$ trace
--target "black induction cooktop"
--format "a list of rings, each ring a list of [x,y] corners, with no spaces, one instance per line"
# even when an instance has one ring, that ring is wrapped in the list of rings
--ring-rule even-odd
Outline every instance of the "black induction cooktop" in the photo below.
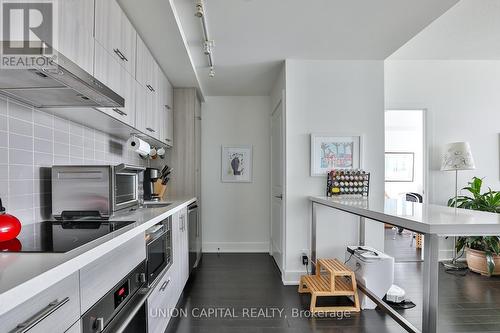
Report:
[[[23,226],[21,232],[16,239],[6,242],[0,242],[0,252],[47,253],[65,253],[77,248],[87,243],[100,238],[135,222],[133,221],[84,220],[74,220],[72,221],[46,221],[29,225]]]

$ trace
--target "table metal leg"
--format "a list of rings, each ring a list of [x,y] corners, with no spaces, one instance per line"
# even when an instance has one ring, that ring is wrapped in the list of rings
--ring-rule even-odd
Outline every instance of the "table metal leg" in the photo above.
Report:
[[[314,202],[312,202],[312,210],[311,231],[311,240],[310,244],[311,248],[311,274],[315,274],[316,270],[315,266],[316,262],[316,206]]]
[[[360,246],[364,246],[365,244],[365,239],[366,235],[365,230],[366,232],[365,225],[365,218],[360,216],[359,219],[359,244]]]
[[[422,328],[422,332],[427,333],[433,333],[437,332],[438,312],[438,281],[439,264],[438,260],[439,254],[439,237],[436,235],[425,234],[424,259],[423,282],[423,307]]]

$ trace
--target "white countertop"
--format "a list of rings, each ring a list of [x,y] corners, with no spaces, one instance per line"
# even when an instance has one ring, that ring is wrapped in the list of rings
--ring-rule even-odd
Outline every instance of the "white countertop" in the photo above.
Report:
[[[398,226],[424,234],[436,234],[440,236],[478,236],[483,235],[487,236],[500,235],[500,214],[461,209],[456,209],[451,207],[428,204],[415,203],[402,200],[390,199],[386,199],[378,197],[361,198],[314,196],[308,198],[313,202],[334,208],[370,219]]]
[[[132,212],[126,211],[113,216],[110,220],[114,221],[123,220],[136,222],[66,253],[14,253],[0,252],[0,316],[24,302],[45,289],[61,280],[143,232],[150,227],[192,203],[196,201],[196,198],[182,198],[184,199],[168,200],[171,204],[165,207],[153,208],[140,208]]]

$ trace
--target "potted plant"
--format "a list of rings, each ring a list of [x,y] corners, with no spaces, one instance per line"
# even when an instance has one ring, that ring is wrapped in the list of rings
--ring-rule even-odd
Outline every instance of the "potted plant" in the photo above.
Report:
[[[473,237],[459,237],[456,244],[456,249],[458,253],[465,248],[467,263],[470,270],[485,275],[500,275],[500,236],[475,236]],[[463,190],[468,191],[470,195],[459,196],[448,201],[448,206],[474,210],[497,213],[500,213],[500,192],[494,191],[489,188],[487,192],[481,194],[482,183],[482,179],[474,177]]]

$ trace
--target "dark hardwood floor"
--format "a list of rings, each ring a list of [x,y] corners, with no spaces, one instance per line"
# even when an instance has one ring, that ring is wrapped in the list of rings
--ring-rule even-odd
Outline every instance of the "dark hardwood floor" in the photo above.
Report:
[[[293,312],[309,309],[309,296],[297,294],[297,286],[283,286],[277,268],[269,254],[204,254],[202,264],[191,277],[179,302],[179,308],[186,311],[186,316],[173,317],[166,332],[170,333],[227,332],[235,333],[300,332],[369,332],[378,333],[403,331],[390,317],[377,310],[365,310],[358,314],[353,314],[348,318],[311,318],[306,315],[296,317]],[[441,270],[439,278],[440,296],[440,332],[500,332],[500,278],[488,278],[472,273],[462,276],[451,275]],[[418,305],[414,308],[401,313],[417,327],[421,327],[421,263],[412,262],[408,263],[397,263],[395,269],[395,283],[406,289],[408,297]],[[267,315],[263,312],[251,315],[252,309],[263,311],[267,310]]]
[[[412,244],[412,235],[409,231],[405,230],[401,233],[395,233],[393,229],[385,229],[385,253],[395,258],[395,262],[408,262],[421,261],[422,255],[421,249],[417,249],[415,245],[415,239]]]

